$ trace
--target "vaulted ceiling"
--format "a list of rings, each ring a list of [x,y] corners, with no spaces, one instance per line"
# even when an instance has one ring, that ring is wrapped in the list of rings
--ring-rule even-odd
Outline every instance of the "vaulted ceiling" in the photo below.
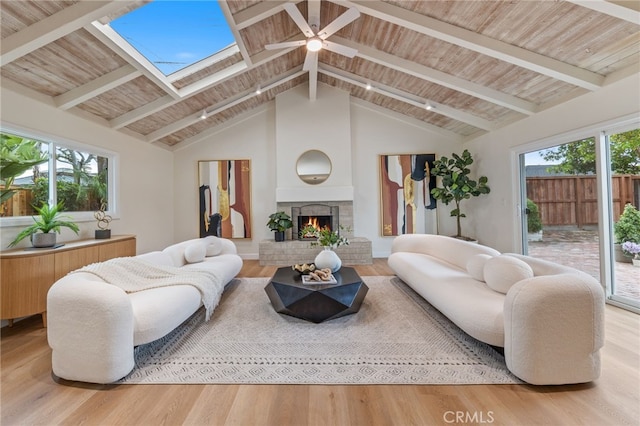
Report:
[[[309,85],[309,102],[315,101],[317,83],[333,86],[370,105],[403,114],[459,138],[470,138],[532,115],[639,72],[640,56],[640,1],[537,1],[527,0],[495,1],[319,0],[287,1],[228,0],[219,2],[238,43],[182,71],[166,77],[110,29],[109,21],[147,3],[143,1],[24,0],[0,2],[1,34],[0,74],[3,86],[33,96],[70,113],[88,117],[147,143],[153,143],[170,149],[232,119],[248,115],[286,90],[299,85]],[[264,45],[306,39],[284,6],[293,2],[306,21],[318,17],[321,30],[352,7],[361,14],[326,40],[358,51],[353,59],[324,49],[318,53],[318,64],[310,71],[303,70],[306,46],[267,50]]]

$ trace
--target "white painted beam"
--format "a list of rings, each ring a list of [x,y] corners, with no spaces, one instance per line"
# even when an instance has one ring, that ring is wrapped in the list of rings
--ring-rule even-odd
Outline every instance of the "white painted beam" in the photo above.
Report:
[[[566,0],[577,5],[620,19],[639,25],[640,25],[640,1],[616,1],[594,0]]]
[[[200,111],[170,124],[151,133],[146,136],[146,141],[151,143],[196,123],[202,119]],[[208,118],[223,111],[241,103],[255,96],[256,96],[255,90],[251,89],[237,95],[233,98],[217,104],[205,111]],[[262,90],[264,92],[287,82],[305,73],[298,67],[293,71],[281,76],[275,81],[263,87]]]
[[[58,107],[64,110],[71,108],[88,100],[136,78],[143,74],[130,64],[124,66],[65,93],[55,97],[54,101]]]
[[[143,106],[110,120],[109,125],[110,123],[111,128],[119,129],[165,108],[176,103],[175,99],[169,95],[164,96],[146,104]]]
[[[81,1],[27,27],[22,30],[3,39],[0,45],[0,66],[3,66],[15,60],[84,26],[95,20],[126,6],[130,1],[109,0],[111,1]]]
[[[176,99],[180,98],[177,89],[170,83],[165,75],[160,71],[145,57],[130,44],[125,40],[112,28],[108,25],[103,25],[98,22],[94,22],[84,27],[85,29],[121,57],[138,68],[142,73],[168,94]]]
[[[247,49],[240,35],[239,29],[237,25],[226,1],[219,1],[218,3],[222,12],[233,35],[244,61],[249,65],[251,65],[251,59]]]
[[[599,89],[604,81],[604,77],[598,74],[492,38],[477,33],[463,28],[380,1],[347,0],[330,0],[346,7],[357,7],[361,12],[374,17],[465,48],[536,72],[592,91]]]
[[[369,79],[366,80],[354,74],[343,71],[326,65],[319,66],[319,72],[346,82],[363,88],[367,87],[368,82],[371,86],[371,90],[386,96],[414,106],[420,108],[425,108],[427,104],[432,106],[430,112],[442,115],[465,123],[484,130],[493,130],[493,125],[490,121],[454,108],[426,99],[422,99],[408,93]]]
[[[110,121],[112,128],[120,128],[132,123],[161,110],[177,103],[187,98],[210,88],[216,84],[220,84],[227,80],[270,61],[287,53],[295,48],[291,48],[280,51],[264,51],[252,58],[252,66],[246,67],[244,63],[240,63],[235,66],[235,72],[230,74],[227,70],[222,70],[206,78],[210,86],[203,86],[199,81],[193,84],[180,89],[180,94],[182,98],[177,99],[170,96],[166,96],[134,110],[115,118]],[[225,78],[217,78],[223,75]],[[210,82],[216,80],[215,84]]]
[[[332,41],[358,50],[357,56],[367,60],[413,76],[469,95],[527,115],[534,115],[538,110],[537,105],[525,100],[451,75],[381,51],[332,35]]]
[[[264,1],[256,4],[236,13],[233,17],[236,26],[239,31],[250,26],[282,11],[284,3],[298,3],[303,0],[285,1],[279,1]]]

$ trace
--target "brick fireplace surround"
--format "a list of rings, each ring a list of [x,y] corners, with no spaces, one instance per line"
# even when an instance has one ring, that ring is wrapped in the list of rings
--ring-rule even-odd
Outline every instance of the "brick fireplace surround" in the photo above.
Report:
[[[277,202],[277,211],[283,211],[291,215],[291,207],[304,207],[312,204],[318,206],[321,215],[328,206],[339,206],[339,224],[348,230],[341,230],[341,234],[349,239],[351,244],[339,247],[335,250],[341,259],[344,265],[367,264],[372,264],[372,250],[371,241],[365,238],[355,237],[352,232],[353,226],[353,201],[322,201],[317,203],[309,202]],[[311,242],[294,239],[292,230],[287,230],[284,242],[276,242],[272,239],[261,241],[259,245],[259,262],[261,266],[271,265],[280,266],[288,266],[297,263],[311,263],[323,247],[311,246]]]

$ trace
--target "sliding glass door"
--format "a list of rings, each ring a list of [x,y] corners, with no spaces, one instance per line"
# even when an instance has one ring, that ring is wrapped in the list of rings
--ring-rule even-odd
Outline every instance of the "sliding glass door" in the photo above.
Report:
[[[637,267],[632,263],[636,251],[640,251],[640,129],[637,128],[623,132],[603,133],[602,142],[607,148],[607,152],[610,175],[609,185],[611,189],[611,196],[609,200],[609,208],[612,220],[611,227],[613,231],[611,242],[611,251],[613,255],[610,285],[608,289],[608,296],[611,300],[640,309],[640,260],[636,261]],[[640,252],[637,257],[640,258]]]
[[[547,148],[534,150],[520,155],[523,212],[522,216],[523,252],[532,256],[549,260],[579,269],[598,279],[606,289],[608,301],[633,310],[640,310],[640,266],[634,266],[632,262],[633,251],[640,242],[640,225],[634,221],[640,219],[640,131],[637,127],[609,132],[602,131],[598,136],[587,137]],[[621,250],[624,242],[626,250]]]

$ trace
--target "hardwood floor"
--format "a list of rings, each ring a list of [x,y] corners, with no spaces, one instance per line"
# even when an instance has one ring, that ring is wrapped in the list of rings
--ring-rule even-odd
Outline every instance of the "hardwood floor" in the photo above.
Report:
[[[592,384],[563,386],[494,385],[438,386],[378,385],[372,386],[268,385],[95,385],[54,379],[51,372],[51,353],[38,315],[16,323],[13,328],[3,328],[1,340],[1,425],[55,425],[60,424],[117,425],[383,425],[493,424],[498,425],[637,425],[640,418],[640,317],[612,306],[606,306],[606,343],[602,353],[602,376]],[[257,261],[245,261],[240,277],[270,277],[276,267],[260,267]],[[356,267],[360,275],[392,275],[384,259],[375,259],[373,265]]]

